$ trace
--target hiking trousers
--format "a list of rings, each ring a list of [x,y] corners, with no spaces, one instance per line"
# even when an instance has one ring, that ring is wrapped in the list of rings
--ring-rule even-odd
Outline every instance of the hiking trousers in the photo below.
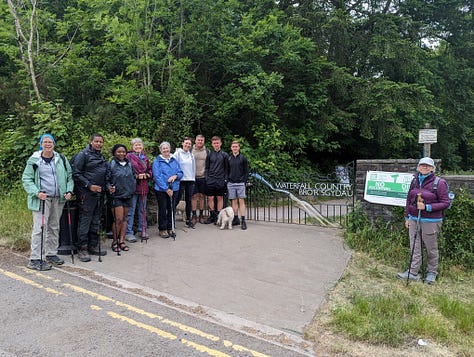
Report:
[[[419,228],[416,238],[415,247],[413,251],[413,258],[410,270],[411,274],[418,274],[422,261],[422,257],[421,242],[423,241],[427,254],[427,272],[437,274],[439,256],[438,247],[438,236],[442,225],[442,221],[436,222],[426,222],[420,221]],[[410,253],[413,248],[414,238],[417,224],[416,220],[409,219]]]
[[[59,197],[51,197],[44,200],[45,207],[44,214],[43,241],[43,250],[44,252],[43,259],[47,256],[57,255],[57,250],[59,242],[59,238],[60,220],[64,204],[59,202]],[[43,200],[40,204],[40,211],[32,211],[33,219],[33,228],[31,236],[31,243],[30,247],[31,251],[30,256],[30,260],[38,260],[41,258],[42,210]]]

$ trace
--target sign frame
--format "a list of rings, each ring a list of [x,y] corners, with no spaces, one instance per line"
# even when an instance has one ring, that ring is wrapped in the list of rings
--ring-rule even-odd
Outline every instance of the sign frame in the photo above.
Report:
[[[414,173],[376,171],[367,171],[366,176],[364,192],[364,200],[370,203],[405,207],[406,199],[410,185],[413,179]]]
[[[419,136],[418,143],[423,144],[432,144],[437,143],[437,129],[420,129],[419,132]]]

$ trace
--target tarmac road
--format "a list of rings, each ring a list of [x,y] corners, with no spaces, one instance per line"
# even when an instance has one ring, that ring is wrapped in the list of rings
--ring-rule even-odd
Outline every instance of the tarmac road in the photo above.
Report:
[[[58,269],[42,272],[31,271],[24,267],[25,258],[16,257],[15,263],[8,254],[2,254],[0,266],[0,285],[2,289],[0,304],[2,311],[0,322],[2,329],[0,336],[0,356],[186,356],[207,355],[220,357],[231,356],[298,356],[311,355],[311,351],[305,352],[302,345],[296,349],[275,341],[269,341],[227,328],[200,315],[198,311],[192,313],[160,302],[150,295],[133,293],[107,284],[78,276],[69,269]]]
[[[172,309],[176,309],[207,322],[212,322],[224,330],[253,336],[289,349],[293,352],[274,351],[268,355],[287,355],[312,354],[313,347],[302,339],[303,330],[326,301],[326,294],[340,278],[352,254],[343,245],[340,229],[248,221],[248,230],[244,231],[239,227],[222,231],[216,226],[198,224],[196,229],[185,228],[184,223],[178,221],[176,240],[158,238],[156,229],[149,228],[150,239],[146,242],[129,243],[130,250],[118,256],[110,250],[110,239],[105,242],[108,253],[99,263],[96,256],[92,262],[82,263],[76,258],[73,266],[69,255],[63,256],[67,263],[59,269],[84,278],[156,301]],[[248,355],[231,350],[230,356]],[[96,310],[87,312],[93,316],[97,314]],[[127,336],[127,332],[122,331],[118,334]],[[114,339],[107,335],[101,339]]]

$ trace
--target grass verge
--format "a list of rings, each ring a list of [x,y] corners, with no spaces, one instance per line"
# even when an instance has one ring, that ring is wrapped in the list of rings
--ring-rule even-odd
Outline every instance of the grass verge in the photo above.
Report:
[[[355,253],[341,280],[331,292],[326,305],[316,316],[305,332],[305,338],[315,342],[318,350],[329,352],[336,356],[366,356],[370,355],[387,356],[472,356],[474,347],[474,274],[457,271],[455,268],[444,276],[440,276],[435,286],[412,281],[407,287],[406,282],[395,278],[396,270],[387,266],[363,253]],[[325,355],[317,351],[317,355]]]
[[[30,248],[30,238],[32,226],[32,216],[31,212],[27,207],[27,196],[24,190],[20,187],[16,187],[8,193],[0,197],[0,245],[11,249],[24,251]]]

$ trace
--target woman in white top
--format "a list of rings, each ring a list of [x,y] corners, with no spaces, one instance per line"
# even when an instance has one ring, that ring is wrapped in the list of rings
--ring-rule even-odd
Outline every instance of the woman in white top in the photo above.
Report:
[[[195,227],[191,220],[191,204],[195,181],[196,167],[194,157],[191,150],[192,144],[192,139],[189,137],[185,137],[182,143],[182,148],[177,148],[173,156],[178,162],[183,172],[183,176],[180,182],[180,186],[178,198],[175,202],[175,207],[179,202],[184,194],[186,218],[186,227],[191,228],[195,228]]]

